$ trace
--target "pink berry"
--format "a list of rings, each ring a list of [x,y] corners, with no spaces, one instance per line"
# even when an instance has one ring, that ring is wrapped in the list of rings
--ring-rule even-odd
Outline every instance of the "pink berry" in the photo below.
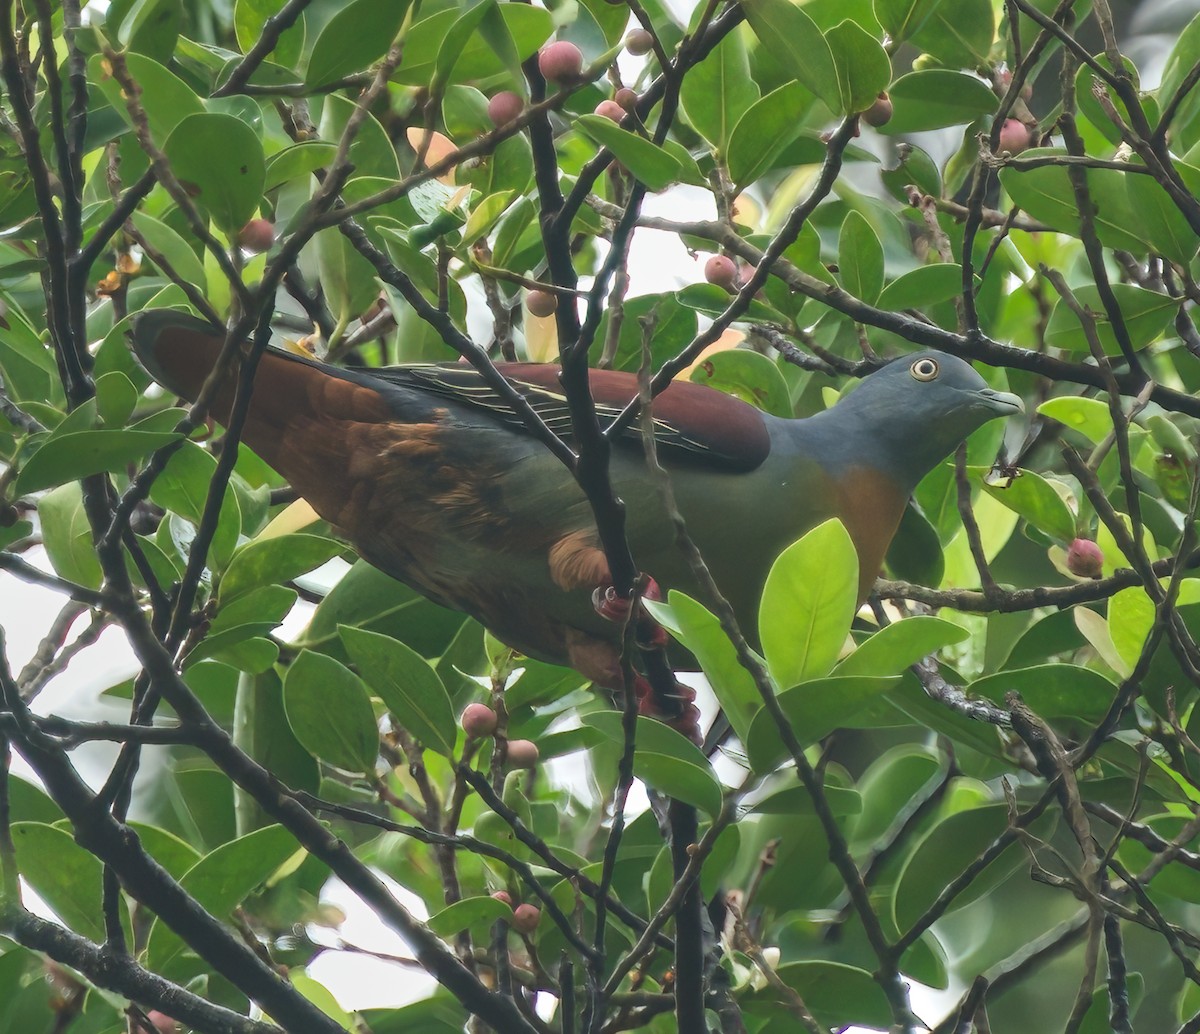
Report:
[[[639,56],[649,53],[653,48],[654,38],[650,32],[644,29],[634,29],[627,34],[624,40],[625,49],[631,54]]]
[[[487,107],[487,115],[494,126],[500,127],[516,119],[524,109],[524,99],[518,94],[511,91],[500,91],[489,100]]]
[[[737,283],[738,272],[736,264],[729,257],[722,255],[715,255],[706,260],[704,272],[706,280],[710,283],[731,291]]]
[[[557,296],[552,292],[540,290],[530,290],[526,296],[525,303],[528,310],[532,315],[539,317],[549,317],[556,312],[558,305]]]
[[[541,912],[539,908],[529,903],[524,903],[516,907],[513,912],[512,924],[515,929],[523,933],[532,933],[539,925]]]
[[[152,1010],[146,1014],[155,1029],[163,1034],[174,1034],[178,1030],[178,1026],[175,1020],[171,1017],[157,1010]]]
[[[1102,572],[1104,557],[1103,553],[1097,543],[1091,540],[1077,537],[1071,544],[1067,552],[1066,564],[1069,571],[1078,577],[1091,578],[1099,578]]]
[[[568,83],[579,78],[583,65],[583,54],[577,46],[567,41],[558,41],[548,44],[540,50],[538,57],[538,67],[544,77],[551,82]]]
[[[506,905],[512,907],[512,899],[508,892],[503,890],[498,890],[489,895],[494,899],[501,902]]]
[[[275,234],[274,225],[268,220],[261,218],[255,218],[246,223],[237,234],[237,244],[246,251],[257,254],[269,251],[274,242]]]
[[[1017,119],[1009,118],[1004,123],[1000,131],[998,145],[1001,152],[1007,151],[1011,154],[1017,154],[1029,147],[1031,140],[1031,134],[1029,129],[1024,123]]]
[[[893,113],[893,104],[887,92],[883,90],[869,107],[863,111],[861,117],[864,122],[873,127],[880,127],[886,124],[891,120]]]
[[[616,91],[613,99],[625,112],[631,112],[635,109],[638,99],[638,94],[634,90],[627,87],[622,87]]]
[[[528,740],[509,740],[507,754],[507,763],[510,768],[531,768],[535,766],[539,758],[539,751],[536,744]]]
[[[611,120],[618,123],[622,120],[627,111],[618,103],[614,100],[607,99],[600,102],[594,110],[594,114]]]
[[[476,702],[466,706],[461,715],[460,721],[463,728],[469,737],[477,739],[492,735],[497,728],[498,720],[496,712],[485,704]]]

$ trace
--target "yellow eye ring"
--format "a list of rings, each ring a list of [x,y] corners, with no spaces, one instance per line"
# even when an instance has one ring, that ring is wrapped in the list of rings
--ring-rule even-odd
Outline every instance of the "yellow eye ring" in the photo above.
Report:
[[[936,360],[926,357],[917,360],[910,366],[910,372],[914,379],[924,382],[928,382],[937,378],[939,371],[939,366]]]

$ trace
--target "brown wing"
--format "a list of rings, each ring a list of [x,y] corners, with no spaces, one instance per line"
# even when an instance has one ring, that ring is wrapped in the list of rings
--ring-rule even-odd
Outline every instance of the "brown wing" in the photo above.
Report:
[[[655,434],[658,445],[679,458],[690,458],[729,470],[745,472],[757,468],[769,454],[770,439],[760,410],[727,394],[694,383],[676,381],[653,400]],[[411,386],[487,411],[516,430],[524,431],[523,422],[470,366],[456,365],[418,365],[368,371],[373,375],[393,383]],[[563,437],[571,437],[570,411],[559,381],[559,367],[555,364],[499,364],[500,371],[519,389],[550,428]],[[600,419],[614,419],[639,392],[635,374],[593,369],[588,376]],[[635,442],[641,439],[636,425],[625,432],[624,439]]]

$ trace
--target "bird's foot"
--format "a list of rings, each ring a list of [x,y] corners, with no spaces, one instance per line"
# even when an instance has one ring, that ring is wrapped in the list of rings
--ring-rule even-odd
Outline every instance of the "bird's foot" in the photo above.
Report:
[[[639,714],[659,720],[698,745],[702,742],[700,727],[700,712],[695,703],[696,693],[692,688],[676,682],[675,691],[664,699],[655,695],[649,680],[638,673],[635,677],[634,690],[637,700]],[[673,707],[673,714],[666,713],[666,707]]]
[[[634,597],[622,597],[612,584],[594,589],[592,596],[593,606],[598,614],[615,623],[624,623],[631,614]],[[639,646],[649,649],[660,649],[666,647],[667,637],[665,630],[646,613],[639,609],[635,629]],[[639,599],[662,600],[662,592],[658,584],[652,577],[642,575],[642,588]]]

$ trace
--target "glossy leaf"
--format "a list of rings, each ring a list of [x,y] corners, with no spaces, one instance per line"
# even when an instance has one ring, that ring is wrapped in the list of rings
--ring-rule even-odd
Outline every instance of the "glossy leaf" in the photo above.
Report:
[[[484,933],[493,922],[503,919],[512,919],[512,908],[503,902],[488,896],[466,898],[455,902],[429,918],[427,924],[432,932],[444,938],[448,938],[464,930],[469,929]]]
[[[894,106],[893,118],[879,131],[892,135],[904,134],[967,124],[995,110],[998,100],[993,92],[979,79],[963,73],[941,69],[927,69],[909,73],[898,79],[888,90]]]
[[[1115,283],[1109,286],[1116,298],[1124,324],[1134,349],[1143,348],[1159,337],[1172,321],[1179,303],[1166,295],[1130,284]],[[1064,301],[1059,300],[1053,311],[1045,334],[1047,344],[1071,351],[1090,354],[1087,337],[1079,319]],[[1115,331],[1095,285],[1083,285],[1075,292],[1077,303],[1091,313],[1095,322],[1096,332],[1106,354],[1113,355],[1121,354]]]
[[[780,694],[777,700],[801,748],[806,748],[838,728],[846,725],[865,708],[898,684],[896,677],[847,676],[814,679]],[[753,717],[746,743],[747,751],[753,771],[767,773],[788,756],[785,744],[773,717],[764,708]]]
[[[70,929],[94,941],[102,941],[104,937],[102,898],[102,865],[98,859],[79,845],[66,830],[36,822],[19,822],[12,825],[11,832],[19,873]]]
[[[226,114],[211,112],[190,116],[179,123],[165,143],[164,148],[175,174],[194,199],[226,234],[234,234],[250,219],[259,205],[265,180],[265,162],[261,142],[253,130],[241,119]]]
[[[449,696],[429,662],[403,643],[378,633],[343,625],[337,629],[351,659],[369,688],[382,699],[385,705],[408,732],[424,745],[447,756],[453,752],[456,735],[455,718]]]
[[[17,479],[16,490],[22,494],[36,491],[105,471],[121,471],[128,465],[140,461],[154,451],[179,439],[180,435],[172,433],[158,433],[129,430],[91,430],[52,436],[26,463]]]
[[[711,355],[697,363],[690,375],[690,380],[727,393],[775,416],[791,417],[792,409],[786,383],[776,364],[759,353],[743,349],[731,349]]]
[[[871,225],[859,211],[852,210],[845,216],[839,236],[838,273],[843,285],[849,293],[872,305],[878,300],[884,281],[884,256],[882,244]]]
[[[577,120],[577,124],[584,133],[609,150],[631,173],[653,191],[661,190],[680,177],[681,164],[664,150],[648,140],[620,127],[610,119],[595,115],[584,115]]]
[[[991,482],[986,479],[986,471],[978,470],[984,491],[1014,511],[1035,527],[1068,544],[1076,535],[1076,520],[1063,498],[1047,480],[1032,470],[1020,470],[1016,476],[1005,481]]]
[[[830,47],[820,29],[802,9],[788,0],[748,0],[742,5],[747,20],[761,43],[788,74],[798,80],[836,112],[840,111],[840,91],[837,70]]]
[[[730,176],[734,183],[743,186],[748,185],[773,168],[775,161],[799,134],[803,126],[798,115],[812,100],[810,92],[798,82],[794,81],[782,86],[758,100],[741,115],[729,136],[727,162]]]
[[[228,603],[239,596],[263,585],[284,583],[310,571],[337,555],[344,549],[339,542],[319,536],[304,534],[292,534],[248,543],[235,554],[221,582],[220,597],[222,603]]]
[[[316,757],[348,772],[368,772],[374,769],[379,746],[379,736],[372,708],[362,681],[344,666],[326,655],[304,650],[288,669],[284,682],[283,699],[288,722],[301,745]]]
[[[305,75],[305,83],[311,87],[326,85],[352,73],[364,70],[387,53],[408,11],[409,3],[405,0],[354,0],[335,12],[314,40]]]
[[[669,796],[693,805],[714,816],[720,811],[722,800],[721,789],[708,761],[698,747],[679,733],[655,719],[638,716],[635,735],[634,774],[650,786]],[[624,742],[622,715],[618,712],[605,711],[584,715],[583,724],[601,730],[613,743],[620,744]]]
[[[759,612],[759,630],[770,673],[779,687],[788,687],[829,674],[844,642],[856,609],[858,586],[858,558],[848,533],[838,520],[830,520],[812,530],[778,556],[767,577]]]
[[[1004,671],[975,681],[968,687],[971,693],[1003,704],[1005,693],[1018,692],[1030,708],[1040,716],[1050,718],[1073,718],[1083,722],[1096,721],[1105,714],[1116,692],[1114,684],[1097,672],[1077,665],[1065,664],[1047,664],[1030,668]]]
[[[883,676],[902,673],[909,666],[946,647],[964,641],[969,633],[960,626],[942,619],[929,616],[918,615],[899,621],[895,621],[873,633],[833,670],[836,676]]]
[[[849,114],[866,110],[887,87],[891,79],[891,62],[887,53],[877,39],[852,20],[847,19],[827,31],[825,37],[837,72],[841,110]]]

